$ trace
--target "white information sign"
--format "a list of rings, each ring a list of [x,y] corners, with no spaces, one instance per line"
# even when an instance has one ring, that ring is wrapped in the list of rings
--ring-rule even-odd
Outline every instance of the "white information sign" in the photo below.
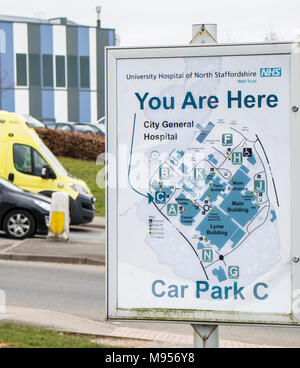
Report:
[[[171,48],[107,49],[107,110],[108,188],[107,192],[108,318],[148,320],[257,323],[272,324],[297,324],[298,290],[292,275],[300,267],[292,259],[297,256],[296,232],[294,222],[299,203],[293,189],[298,175],[295,157],[299,149],[298,114],[298,54],[290,44],[273,45],[203,46]]]

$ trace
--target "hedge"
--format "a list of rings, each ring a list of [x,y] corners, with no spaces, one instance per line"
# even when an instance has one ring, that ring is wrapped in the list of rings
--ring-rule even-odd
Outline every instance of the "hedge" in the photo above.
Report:
[[[105,150],[105,141],[104,137],[95,134],[75,133],[63,131],[44,128],[37,128],[36,131],[39,136],[43,141],[48,148],[52,151],[54,155],[58,156],[74,158],[84,160],[96,160],[99,154],[103,153]]]

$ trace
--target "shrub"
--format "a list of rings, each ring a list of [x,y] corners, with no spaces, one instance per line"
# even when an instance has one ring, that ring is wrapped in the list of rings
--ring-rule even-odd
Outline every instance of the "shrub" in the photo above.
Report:
[[[54,155],[58,156],[74,158],[84,160],[96,160],[99,154],[103,153],[105,150],[105,141],[104,137],[94,134],[75,133],[63,131],[44,128],[37,128],[36,131],[39,136],[43,141],[48,148],[52,151]]]

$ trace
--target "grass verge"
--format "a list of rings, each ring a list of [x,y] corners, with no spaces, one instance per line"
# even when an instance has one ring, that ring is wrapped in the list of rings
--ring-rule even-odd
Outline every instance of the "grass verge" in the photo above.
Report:
[[[104,167],[99,165],[92,161],[84,161],[76,159],[66,158],[59,157],[58,159],[68,172],[73,176],[86,182],[96,199],[95,208],[95,212],[96,216],[105,216],[105,190],[98,187],[96,181],[97,173]]]
[[[103,345],[99,345],[90,341],[89,338],[66,335],[62,333],[42,328],[32,327],[8,323],[0,323],[0,348],[71,348],[106,348],[107,346]]]

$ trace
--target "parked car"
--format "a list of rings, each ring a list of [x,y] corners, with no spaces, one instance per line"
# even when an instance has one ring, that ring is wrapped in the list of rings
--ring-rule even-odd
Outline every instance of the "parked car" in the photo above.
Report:
[[[67,122],[66,123],[62,123],[48,124],[47,126],[49,129],[53,129],[67,131],[75,133],[80,133],[97,134],[94,128],[89,126],[89,124],[77,123],[71,122]]]
[[[91,126],[88,124],[78,123],[73,125],[74,131],[78,133],[96,134],[98,134],[96,130]]]
[[[26,122],[29,127],[36,128],[45,128],[45,124],[36,119],[30,115],[25,114],[21,114],[26,120]]]
[[[47,128],[55,130],[60,130],[73,132],[74,130],[73,125],[76,123],[71,122],[67,122],[65,123],[51,123],[47,125]]]
[[[74,178],[70,175],[38,136],[34,129],[27,126],[25,118],[17,114],[0,111],[0,119],[2,123],[0,125],[0,177],[7,179],[23,189],[34,193],[38,193],[51,198],[53,192],[58,192],[60,191],[68,193],[70,200],[70,206],[71,224],[74,225],[92,222],[96,211],[94,205],[95,199],[87,185],[84,181]]]
[[[88,123],[79,123],[75,125],[74,124],[74,128],[78,130],[80,133],[81,129],[85,130],[86,129],[90,130],[92,129],[95,135],[96,134],[103,136],[105,135],[105,133],[100,125],[96,124]]]
[[[24,191],[19,187],[0,177],[0,229],[4,231],[8,237],[16,239],[22,239],[34,236],[35,234],[46,235],[48,232],[49,219],[51,200],[47,197]]]

